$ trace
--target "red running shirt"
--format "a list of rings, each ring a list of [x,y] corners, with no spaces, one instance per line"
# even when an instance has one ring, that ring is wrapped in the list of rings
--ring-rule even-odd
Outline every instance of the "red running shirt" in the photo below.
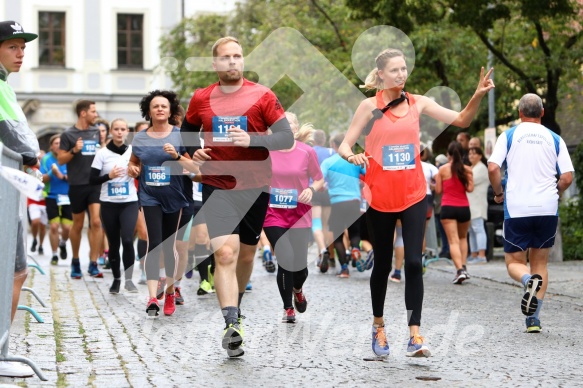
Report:
[[[193,125],[202,125],[204,148],[211,148],[210,155],[212,159],[201,167],[202,183],[225,189],[245,189],[258,188],[270,185],[271,171],[271,162],[268,149],[262,148],[246,148],[234,146],[226,140],[224,129],[226,125],[240,126],[253,136],[266,136],[268,127],[284,117],[284,110],[274,93],[267,87],[245,80],[241,88],[233,93],[223,93],[218,82],[206,88],[196,90],[190,102],[186,115],[186,120]]]
[[[402,117],[395,116],[390,109],[385,112],[384,116],[375,122],[371,131],[365,141],[365,153],[373,157],[369,159],[370,167],[366,170],[365,181],[365,196],[370,206],[376,210],[384,212],[397,212],[402,211],[424,199],[426,195],[426,183],[419,155],[420,151],[419,134],[419,115],[414,97],[407,92],[409,103],[409,111]],[[385,106],[381,90],[376,95],[377,108],[381,109]]]
[[[451,178],[442,181],[443,188],[442,205],[443,206],[465,207],[469,206],[469,202],[467,198],[466,189],[462,183],[452,170],[452,174]]]

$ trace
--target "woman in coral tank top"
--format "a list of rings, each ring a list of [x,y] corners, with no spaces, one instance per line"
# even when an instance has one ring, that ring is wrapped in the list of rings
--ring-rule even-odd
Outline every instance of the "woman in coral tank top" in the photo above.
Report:
[[[365,82],[365,87],[378,90],[376,95],[363,101],[356,111],[344,141],[339,149],[339,154],[354,165],[365,164],[367,168],[365,179],[365,195],[370,207],[367,212],[367,224],[373,240],[375,260],[370,282],[373,311],[372,346],[373,352],[379,356],[388,356],[389,348],[384,329],[383,310],[393,248],[392,236],[398,219],[402,221],[405,252],[405,271],[406,275],[405,302],[409,315],[410,338],[406,356],[430,356],[430,351],[419,331],[423,298],[422,259],[422,249],[426,211],[426,184],[419,156],[420,151],[419,134],[419,116],[424,114],[449,125],[467,127],[477,112],[481,99],[494,85],[490,77],[493,68],[486,73],[482,67],[479,83],[475,93],[463,110],[458,112],[443,107],[428,97],[406,93],[404,89],[408,74],[404,53],[395,49],[386,49],[376,57],[376,68],[372,70]],[[365,153],[353,154],[352,148],[362,134],[366,134]]]

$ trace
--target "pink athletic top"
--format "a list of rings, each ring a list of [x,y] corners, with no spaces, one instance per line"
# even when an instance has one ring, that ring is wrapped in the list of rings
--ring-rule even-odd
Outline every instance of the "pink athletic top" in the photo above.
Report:
[[[446,206],[463,207],[469,206],[469,202],[466,193],[466,189],[462,183],[456,175],[452,173],[452,177],[448,179],[442,181],[443,189],[442,206]]]
[[[287,228],[312,228],[311,205],[297,202],[297,198],[303,190],[309,187],[310,179],[319,180],[323,178],[318,161],[317,155],[313,148],[296,140],[293,151],[271,151],[270,155],[272,163],[272,176],[270,190],[270,201],[263,227],[273,226]]]

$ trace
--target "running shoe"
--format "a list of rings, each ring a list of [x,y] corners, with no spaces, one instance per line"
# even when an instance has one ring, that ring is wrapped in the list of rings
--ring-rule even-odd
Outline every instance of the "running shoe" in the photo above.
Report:
[[[308,302],[304,294],[302,289],[301,288],[298,292],[294,291],[293,290],[294,298],[293,300],[295,309],[300,313],[304,313],[306,311]]]
[[[327,249],[325,252],[321,254],[320,271],[322,273],[326,273],[328,270],[330,262],[329,263],[330,255]]]
[[[105,257],[103,256],[99,256],[97,260],[97,264],[103,266],[105,263]]]
[[[44,250],[41,244],[38,248],[38,253],[39,255],[43,255],[44,254]]]
[[[295,313],[293,308],[286,308],[288,309],[284,309],[284,314],[282,318],[282,322],[285,323],[295,323],[296,318]]]
[[[367,258],[365,262],[365,269],[368,270],[372,269],[372,268],[374,264],[374,250],[371,249],[367,254]]]
[[[467,279],[467,277],[466,272],[462,269],[458,269],[456,275],[452,281],[453,284],[457,284],[461,285],[463,281]]]
[[[535,317],[530,316],[532,317],[527,317],[526,320],[527,333],[540,333],[542,329],[542,327],[540,323],[540,320]]]
[[[158,300],[162,300],[164,297],[166,278],[164,277],[160,277],[158,281],[157,288],[157,292],[156,296]]]
[[[202,295],[206,295],[214,292],[213,288],[207,280],[202,280],[199,287],[197,291],[197,295],[202,296]]]
[[[51,259],[51,264],[54,265],[58,265],[58,257],[57,255],[53,255]]]
[[[252,291],[252,285],[251,281],[249,281],[246,286],[245,290],[247,291],[245,292],[249,292]]]
[[[406,355],[408,357],[430,357],[431,355],[430,349],[428,347],[424,342],[425,342],[423,337],[419,335],[415,335],[409,339]]]
[[[348,278],[350,277],[349,272],[348,264],[343,264],[341,267],[341,269],[337,276],[341,278]]]
[[[541,276],[537,274],[533,274],[528,281],[525,287],[525,293],[522,299],[521,304],[521,309],[523,314],[527,316],[531,316],[535,313],[538,306],[538,300],[536,294],[541,288],[543,281]]]
[[[380,357],[385,357],[389,355],[390,351],[385,331],[385,327],[383,326],[375,327],[373,324],[372,329],[372,350],[374,354]]]
[[[401,281],[401,275],[402,274],[393,272],[389,277],[389,280],[396,283],[400,283]]]
[[[466,280],[470,279],[470,275],[467,270],[467,266],[466,265],[462,265],[462,270],[463,268],[464,273],[466,276]]]
[[[175,287],[175,294],[174,292],[175,298],[175,304],[178,305],[184,305],[184,299],[181,294],[181,288],[179,287]]]
[[[90,262],[88,269],[88,273],[89,273],[91,277],[99,278],[103,278],[103,275],[99,270],[96,262]]]
[[[80,264],[78,258],[75,263],[75,259],[71,265],[71,272],[70,274],[71,278],[76,279],[81,279],[82,277],[82,273]]]
[[[227,350],[228,357],[239,357],[244,355],[244,350],[242,349],[244,333],[242,323],[242,317],[240,317],[236,323],[230,324],[224,329],[222,341],[222,348]]]
[[[151,298],[150,298],[147,304],[146,312],[149,317],[155,317],[159,316],[160,307],[157,298],[153,297]]]
[[[164,315],[169,316],[170,316],[174,313],[176,308],[175,305],[175,293],[166,293],[165,297],[164,310]]]
[[[273,258],[272,254],[270,250],[264,250],[263,255],[263,260],[265,268],[268,273],[272,273],[275,272],[276,267]]]
[[[110,294],[119,294],[121,282],[122,281],[118,279],[114,279],[109,291]]]
[[[36,252],[37,245],[38,243],[36,239],[33,239],[33,241],[31,247],[31,252]]]
[[[135,285],[132,280],[126,280],[125,283],[125,290],[129,293],[137,293],[138,291],[137,287]]]
[[[356,267],[359,272],[364,272],[366,268],[366,264],[364,259],[362,259],[362,255],[360,249],[356,248],[352,248],[351,253],[350,253],[353,265],[353,267]]]
[[[103,269],[111,269],[111,265],[109,260],[108,257],[105,257],[105,262],[103,266]]]
[[[60,256],[61,260],[66,260],[67,256],[66,242],[62,241],[60,241],[59,244]]]

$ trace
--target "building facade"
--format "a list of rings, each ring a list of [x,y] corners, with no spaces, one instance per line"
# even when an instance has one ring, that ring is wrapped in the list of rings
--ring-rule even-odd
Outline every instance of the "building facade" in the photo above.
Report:
[[[181,19],[185,9],[183,0],[0,0],[0,20],[14,20],[20,23],[25,31],[39,34],[39,38],[27,44],[24,63],[20,72],[11,74],[8,79],[15,91],[31,127],[37,134],[42,148],[46,150],[48,139],[52,134],[61,132],[76,122],[74,103],[80,99],[88,99],[96,102],[98,112],[103,119],[125,118],[130,126],[141,119],[138,105],[141,98],[148,92],[155,89],[172,89],[172,82],[160,67],[159,42],[161,35],[171,30]]]

